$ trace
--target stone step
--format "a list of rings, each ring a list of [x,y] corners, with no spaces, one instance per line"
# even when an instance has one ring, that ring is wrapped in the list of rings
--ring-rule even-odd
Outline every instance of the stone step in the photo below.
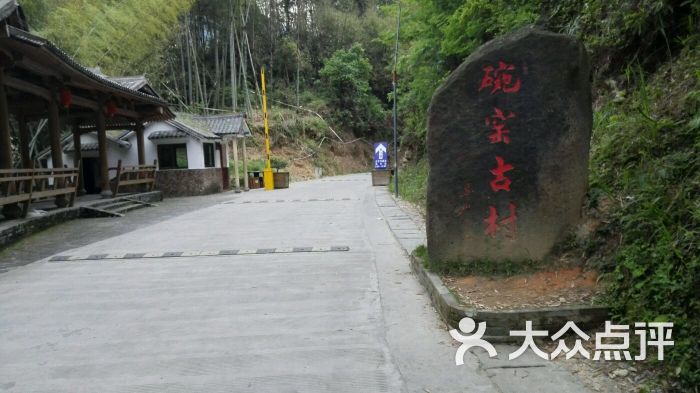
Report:
[[[125,197],[119,197],[121,198],[109,199],[102,201],[83,207],[85,209],[92,212],[90,215],[100,217],[123,217],[126,212],[146,207],[158,206],[155,204]]]
[[[93,207],[108,211],[115,211],[122,207],[129,205],[133,203],[132,201],[124,200],[114,200],[107,204],[105,204],[93,205]]]
[[[104,199],[99,201],[99,202],[92,203],[88,206],[95,208],[103,209],[105,206],[124,201],[120,198],[107,198],[109,199]]]
[[[85,218],[108,217],[123,217],[123,215],[115,212],[104,210],[96,207],[90,206],[82,206],[81,209],[81,217]]]
[[[111,211],[112,211],[119,214],[124,214],[127,212],[138,209],[147,207],[151,207],[147,204],[141,203],[133,201],[129,201],[124,205],[116,209],[112,209]]]

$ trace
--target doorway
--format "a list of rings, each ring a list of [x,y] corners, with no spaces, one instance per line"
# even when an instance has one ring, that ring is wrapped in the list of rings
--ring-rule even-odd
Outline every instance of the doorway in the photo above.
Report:
[[[98,158],[83,158],[82,161],[83,174],[84,188],[87,194],[98,194],[101,192],[100,183],[100,166]]]

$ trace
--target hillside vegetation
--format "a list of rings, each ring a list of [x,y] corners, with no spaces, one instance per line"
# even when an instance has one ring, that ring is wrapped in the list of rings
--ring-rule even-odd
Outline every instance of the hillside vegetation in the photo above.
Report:
[[[287,163],[286,170],[290,172],[293,181],[306,180],[316,178],[318,168],[324,176],[330,176],[348,173],[367,172],[371,167],[372,147],[366,139],[353,137],[352,133],[337,131],[315,112],[273,106],[270,111],[269,125],[275,132],[271,134],[271,150],[273,158]],[[262,113],[256,110],[248,120],[254,137],[247,144],[250,159],[249,170],[261,170],[264,166],[264,126]]]
[[[406,166],[399,186],[405,198],[424,205],[427,170],[424,153],[426,111],[434,89],[471,51],[489,39],[533,22],[554,31],[576,35],[583,40],[592,56],[594,93],[594,125],[591,154],[587,213],[594,226],[590,236],[571,240],[566,246],[581,256],[587,266],[606,272],[610,282],[609,297],[617,322],[632,323],[639,321],[671,321],[675,323],[674,333],[675,345],[661,365],[667,372],[658,384],[669,390],[679,381],[683,389],[693,390],[700,385],[700,299],[697,293],[700,284],[700,75],[700,3],[691,1],[620,0],[604,1],[566,1],[557,2],[505,1],[408,2],[406,34],[408,41],[399,68],[408,76],[403,83],[400,97],[403,127],[403,148],[411,151],[407,156],[420,158]]]
[[[249,119],[259,119],[262,105],[261,70],[265,68],[273,150],[299,168],[299,174],[312,173],[315,166],[324,168],[327,175],[368,169],[369,145],[367,139],[382,138],[389,132],[388,106],[390,45],[378,37],[392,23],[377,2],[313,0],[255,2],[247,0],[20,0],[34,32],[50,39],[81,63],[112,76],[146,74],[152,85],[178,112],[214,114],[224,111],[247,112]],[[49,143],[46,135],[39,135],[39,151]]]

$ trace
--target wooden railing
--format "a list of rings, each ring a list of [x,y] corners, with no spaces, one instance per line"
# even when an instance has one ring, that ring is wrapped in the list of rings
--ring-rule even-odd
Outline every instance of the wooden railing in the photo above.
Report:
[[[22,217],[26,216],[31,203],[54,197],[66,197],[66,206],[73,206],[76,198],[79,168],[42,168],[38,169],[6,169],[0,170],[0,206],[22,204]]]
[[[110,170],[116,169],[116,175],[112,183],[112,194],[114,198],[118,194],[120,187],[129,186],[145,185],[146,191],[152,191],[155,184],[155,175],[157,167],[157,160],[155,160],[153,165],[145,165],[129,166],[123,167],[120,159],[116,168],[110,168]]]

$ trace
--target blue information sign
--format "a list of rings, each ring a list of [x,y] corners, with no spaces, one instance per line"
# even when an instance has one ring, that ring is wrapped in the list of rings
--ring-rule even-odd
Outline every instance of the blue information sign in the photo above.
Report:
[[[387,169],[388,165],[388,149],[387,151],[388,143],[386,142],[378,142],[374,144],[374,169]]]

